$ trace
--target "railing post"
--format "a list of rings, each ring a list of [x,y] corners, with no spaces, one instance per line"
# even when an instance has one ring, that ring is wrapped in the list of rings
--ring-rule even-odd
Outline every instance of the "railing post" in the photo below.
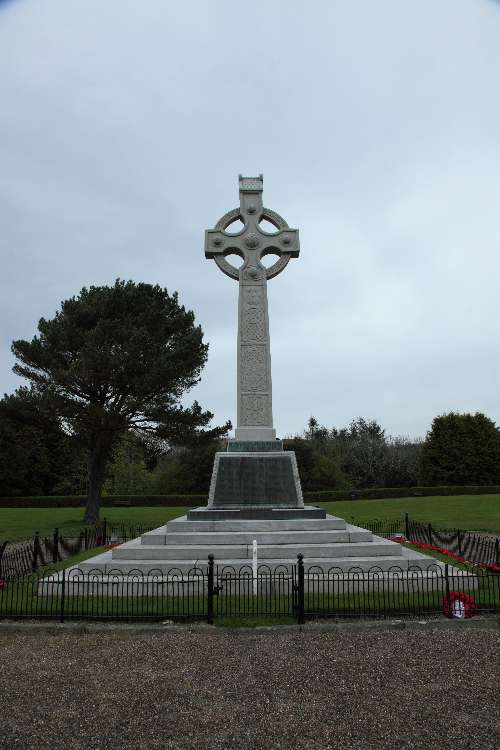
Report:
[[[105,516],[103,519],[102,533],[103,541],[103,545],[107,545],[107,520]]]
[[[432,544],[432,528],[431,523],[429,523],[427,528],[428,538],[428,542],[431,546]]]
[[[59,532],[57,526],[54,530],[53,539],[53,563],[57,563],[59,557],[58,553],[59,543]]]
[[[61,588],[61,595],[60,618],[60,622],[63,623],[65,614],[65,605],[66,583],[66,569],[62,569],[58,575],[62,575]]]
[[[462,547],[462,539],[461,530],[457,528],[457,538],[458,552],[459,556],[463,556]]]
[[[7,546],[8,542],[7,541],[1,544],[0,545],[0,577],[2,577],[2,560],[5,550]]]
[[[500,566],[500,540],[496,537],[495,544],[495,563]]]
[[[37,563],[39,552],[39,533],[40,532],[36,531],[34,536],[33,543],[33,548],[32,567],[32,571],[35,572],[37,568]]]
[[[297,614],[297,618],[298,624],[304,624],[305,622],[304,590],[304,571],[303,556],[300,552],[297,556],[298,562],[298,581]]]
[[[208,569],[207,592],[207,620],[208,624],[213,624],[214,620],[214,558],[213,554],[208,554]]]
[[[445,575],[445,585],[446,597],[446,601],[451,604],[449,598],[450,591],[449,578],[449,567],[448,563],[445,563],[444,569]]]
[[[408,540],[409,538],[409,516],[407,512],[405,512],[405,516],[404,527],[405,531],[404,534],[406,539]]]
[[[87,551],[88,547],[88,530],[86,526],[85,525],[84,532],[84,550]]]

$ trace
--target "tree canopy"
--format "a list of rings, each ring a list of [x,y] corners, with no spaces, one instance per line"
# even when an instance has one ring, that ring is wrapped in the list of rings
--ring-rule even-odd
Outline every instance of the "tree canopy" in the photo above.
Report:
[[[43,401],[30,389],[22,387],[14,394],[5,396],[0,402],[0,463],[1,493],[5,496],[14,496],[47,495],[74,491],[74,475],[78,470],[79,455],[69,437],[62,428],[60,422],[52,412],[43,408]]]
[[[101,493],[108,463],[118,436],[130,429],[142,432],[153,432],[163,439],[181,444],[187,442],[201,431],[208,435],[218,436],[228,431],[230,424],[204,431],[214,416],[208,411],[203,411],[196,401],[187,409],[180,404],[181,396],[199,381],[201,371],[207,359],[208,345],[204,343],[201,327],[195,325],[193,313],[179,304],[177,293],[170,294],[158,285],[117,280],[113,286],[94,286],[82,289],[78,296],[62,302],[61,308],[51,320],[41,319],[38,325],[39,334],[30,341],[13,341],[12,350],[17,359],[13,370],[30,381],[33,391],[48,404],[68,431],[85,445],[89,454],[89,492],[86,521],[98,520]]]
[[[500,482],[500,432],[493,421],[481,413],[463,414],[453,412],[436,417],[423,445],[421,463],[421,479],[423,483],[434,484],[488,485]]]

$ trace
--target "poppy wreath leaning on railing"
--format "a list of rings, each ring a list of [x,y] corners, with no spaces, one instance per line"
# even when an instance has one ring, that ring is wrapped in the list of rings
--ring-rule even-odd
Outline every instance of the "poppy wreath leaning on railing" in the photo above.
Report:
[[[467,619],[473,617],[477,610],[476,604],[474,599],[471,595],[458,591],[452,591],[443,598],[443,612],[446,617],[450,618],[454,617]]]

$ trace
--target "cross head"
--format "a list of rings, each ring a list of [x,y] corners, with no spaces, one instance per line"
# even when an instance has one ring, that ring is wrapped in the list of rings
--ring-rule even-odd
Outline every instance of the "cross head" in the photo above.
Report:
[[[233,279],[241,281],[245,279],[249,282],[263,282],[274,277],[283,271],[290,259],[299,257],[299,230],[289,228],[287,223],[279,214],[264,207],[262,202],[263,174],[258,177],[247,177],[239,176],[239,187],[240,207],[229,212],[222,216],[213,229],[205,230],[205,258],[214,259],[220,270]],[[241,231],[235,234],[226,233],[226,229],[237,220],[241,220],[244,226]],[[261,262],[262,258],[268,254],[278,255],[278,260],[267,269]],[[226,256],[235,254],[242,258],[243,263],[239,269],[227,261]],[[259,224],[265,219],[276,228],[276,233],[270,233],[263,230]]]

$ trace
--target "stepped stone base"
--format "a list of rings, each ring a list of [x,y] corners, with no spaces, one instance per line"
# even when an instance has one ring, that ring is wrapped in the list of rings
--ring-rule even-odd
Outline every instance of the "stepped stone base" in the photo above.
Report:
[[[324,572],[346,572],[354,568],[360,571],[369,571],[373,568],[380,571],[407,570],[413,566],[423,569],[438,565],[435,559],[407,549],[398,544],[374,535],[369,531],[352,525],[337,517],[325,514],[319,508],[285,509],[258,509],[233,511],[199,508],[108,552],[80,563],[78,568],[86,574],[96,571],[126,576],[136,571],[144,575],[154,571],[155,575],[168,576],[180,572],[188,574],[195,569],[207,570],[208,555],[213,555],[219,571],[248,569],[252,562],[253,541],[257,540],[259,565],[264,565],[271,571],[277,570],[290,573],[297,561],[297,554],[303,554],[306,574],[316,566],[320,566]],[[293,516],[299,512],[305,513],[300,517]]]

